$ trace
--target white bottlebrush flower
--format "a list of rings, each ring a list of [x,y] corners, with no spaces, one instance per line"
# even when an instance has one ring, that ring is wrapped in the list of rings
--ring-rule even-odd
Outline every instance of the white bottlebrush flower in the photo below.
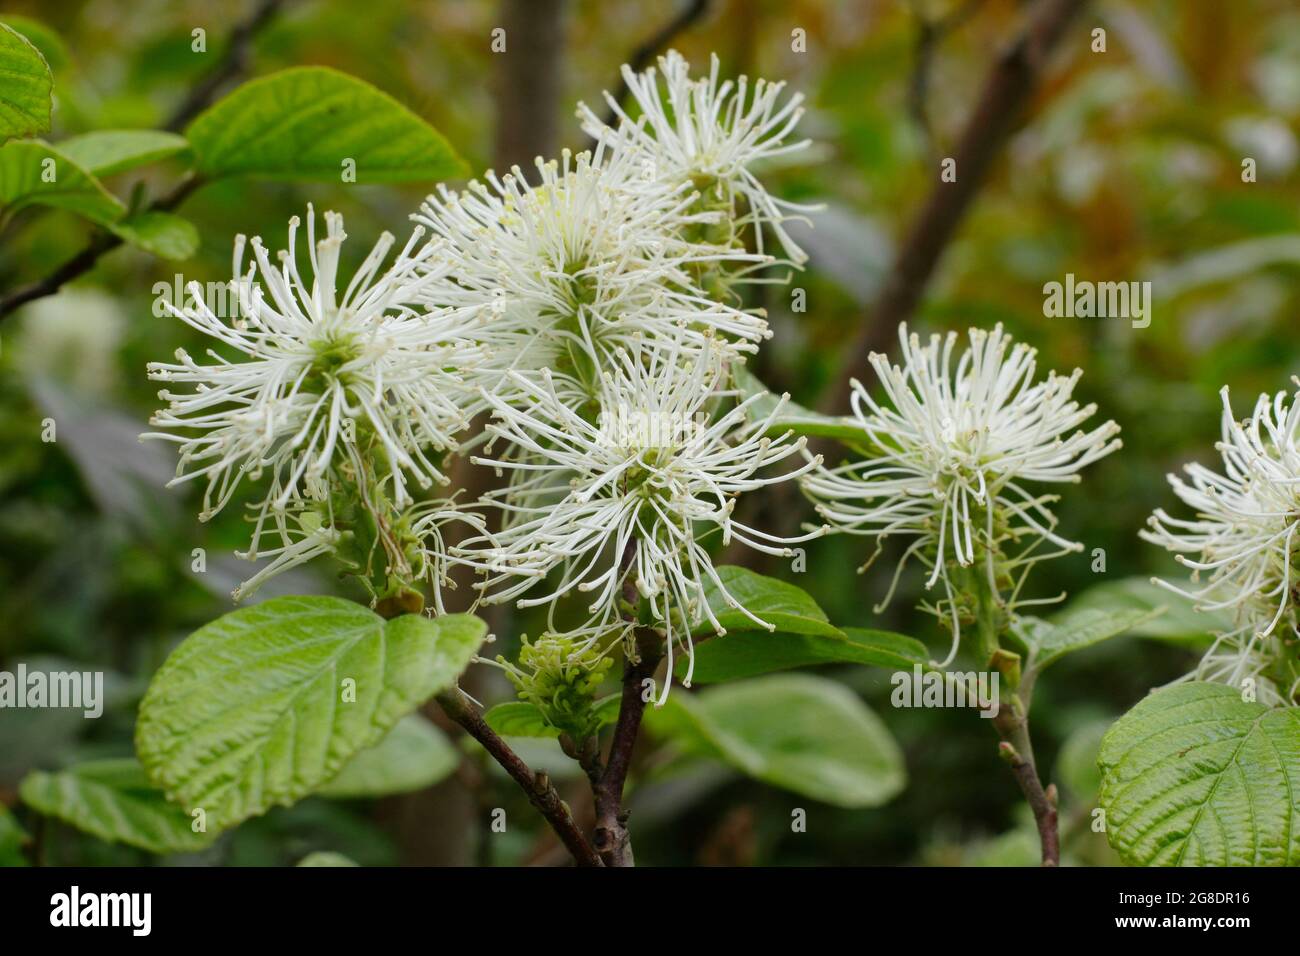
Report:
[[[1049,507],[1057,498],[1031,490],[1026,484],[1076,482],[1083,467],[1120,447],[1117,424],[1109,421],[1089,431],[1074,430],[1096,412],[1095,405],[1081,406],[1071,396],[1081,372],[1035,381],[1035,349],[1012,342],[1002,329],[969,331],[969,347],[954,361],[958,335],[933,336],[925,343],[900,326],[902,364],[894,365],[882,354],[869,357],[884,389],[886,401],[878,404],[858,381],[853,381],[852,414],[873,457],[815,471],[802,480],[821,517],[840,530],[884,539],[894,535],[912,539],[894,577],[894,586],[904,565],[914,557],[930,569],[927,588],[942,582],[954,634],[950,662],[958,647],[959,630],[952,569],[980,564],[992,593],[997,594],[999,573],[1018,573],[1020,583],[1029,565],[1050,555],[1035,555],[1033,550],[1045,540],[1058,548],[1057,554],[1082,548],[1054,533],[1056,520]],[[1003,600],[1014,609],[1019,584]]]
[[[607,157],[600,147],[594,155],[565,153],[560,162],[537,162],[537,186],[530,186],[519,169],[498,178],[493,172],[460,193],[441,187],[414,217],[437,237],[436,250],[420,267],[438,276],[421,290],[428,307],[474,317],[485,342],[492,348],[495,368],[526,372],[548,367],[591,379],[608,354],[639,340],[688,355],[700,352],[709,336],[751,353],[770,334],[762,315],[720,303],[697,285],[698,272],[722,263],[750,265],[766,258],[688,238],[690,232],[717,222],[719,213],[693,211],[690,185],[671,186],[643,178],[631,157]]]
[[[181,446],[176,482],[206,481],[201,521],[209,519],[230,501],[242,479],[270,475],[270,490],[258,506],[252,556],[266,530],[284,527],[283,516],[303,503],[327,499],[329,478],[339,466],[350,469],[353,483],[363,481],[370,466],[397,508],[409,503],[408,476],[423,488],[443,479],[432,456],[455,447],[455,434],[465,426],[477,400],[465,378],[481,352],[459,319],[430,315],[414,304],[427,278],[416,268],[433,250],[417,229],[388,270],[379,271],[395,241],[385,232],[340,295],[338,269],[344,234],[341,216],[326,212],[326,235],[317,242],[310,206],[306,230],[312,282],[305,283],[296,258],[297,216],[289,223],[288,246],[274,267],[260,239],[237,237],[234,251],[233,316],[218,316],[203,300],[202,286],[192,285],[194,304],[171,313],[217,341],[205,365],[179,349],[176,363],[150,363],[149,377],[190,390],[165,389],[158,394],[169,404],[153,416],[150,424],[166,430],[141,436],[172,441]],[[304,536],[286,532],[274,554],[278,571],[323,548],[329,529],[314,529]],[[244,268],[246,246],[252,246],[254,261]]]
[[[1140,536],[1175,553],[1176,559],[1191,570],[1194,587],[1187,589],[1161,581],[1162,586],[1197,602],[1198,610],[1232,610],[1236,626],[1219,636],[1193,676],[1240,686],[1248,679],[1254,679],[1259,700],[1274,705],[1294,696],[1295,686],[1282,692],[1265,672],[1280,660],[1289,644],[1293,662],[1296,658],[1297,613],[1295,561],[1300,512],[1300,396],[1260,394],[1250,418],[1240,422],[1233,417],[1227,387],[1223,387],[1221,439],[1216,445],[1224,464],[1221,472],[1197,463],[1185,465],[1186,480],[1173,474],[1167,477],[1177,497],[1196,513],[1193,519],[1174,518],[1160,508]]]
[[[771,227],[792,263],[800,264],[808,258],[782,227],[795,214],[816,210],[816,206],[803,206],[772,196],[750,169],[756,163],[805,149],[811,141],[786,142],[804,113],[802,93],[783,98],[785,83],[760,79],[751,87],[748,78],[719,80],[720,60],[712,55],[709,76],[692,79],[688,62],[675,51],[670,51],[653,66],[638,74],[624,64],[622,76],[640,112],[634,120],[608,92],[604,96],[619,125],[613,129],[583,103],[577,109],[585,132],[616,151],[630,153],[653,170],[657,179],[674,184],[688,183],[732,209],[741,197],[749,208],[736,224],[754,223],[758,250],[762,251],[762,226]]]
[[[208,519],[228,502],[241,479],[270,468],[280,488],[273,505],[278,508],[303,495],[304,479],[321,479],[332,466],[372,442],[386,463],[393,496],[399,504],[410,501],[405,473],[424,488],[443,478],[428,454],[455,447],[454,435],[467,424],[465,372],[478,351],[471,338],[456,325],[430,317],[412,305],[425,279],[416,274],[416,264],[429,254],[430,247],[415,248],[421,234],[417,229],[388,271],[376,275],[395,240],[385,232],[340,297],[336,285],[340,249],[345,237],[341,216],[326,212],[327,236],[316,242],[310,206],[306,229],[313,282],[305,285],[294,254],[299,218],[289,221],[289,249],[279,254],[280,267],[273,266],[259,237],[251,241],[255,261],[244,270],[245,237],[236,237],[233,280],[238,316],[219,317],[202,300],[202,288],[194,284],[196,304],[172,313],[226,347],[221,353],[209,349],[210,364],[200,364],[182,349],[175,363],[150,363],[149,374],[155,380],[194,386],[192,392],[160,391],[168,407],[155,413],[152,424],[181,434],[163,432],[146,435],[178,443],[182,449],[176,482],[207,479],[202,519]]]
[[[785,540],[746,525],[732,517],[738,494],[800,475],[815,464],[775,477],[759,473],[803,448],[804,439],[763,437],[780,408],[758,422],[747,417],[757,395],[724,411],[717,408],[725,366],[711,349],[691,361],[683,362],[659,352],[619,353],[613,370],[601,374],[600,414],[586,419],[558,394],[548,372],[535,379],[516,375],[516,385],[527,400],[509,403],[492,396],[494,436],[512,444],[510,458],[475,461],[513,472],[514,481],[496,497],[508,520],[494,542],[476,542],[480,565],[494,574],[495,601],[513,599],[534,588],[547,573],[559,568],[559,578],[545,595],[518,600],[519,606],[552,605],[570,593],[588,593],[589,625],[614,624],[624,593],[646,598],[656,624],[665,628],[670,671],[674,642],[691,646],[690,629],[705,620],[722,632],[703,595],[710,584],[733,603],[700,539],[715,530],[724,546],[733,539],[770,554],[789,555],[789,545],[821,533]],[[736,607],[763,626],[770,626],[735,603]]]

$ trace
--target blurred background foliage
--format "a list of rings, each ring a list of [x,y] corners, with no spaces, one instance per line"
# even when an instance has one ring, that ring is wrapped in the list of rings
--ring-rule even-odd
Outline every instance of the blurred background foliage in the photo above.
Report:
[[[1285,0],[1105,0],[1075,21],[1023,127],[1012,138],[951,246],[912,323],[923,331],[1001,324],[1040,349],[1041,368],[1085,369],[1080,394],[1122,425],[1125,450],[1093,466],[1059,506],[1064,530],[1087,549],[1038,568],[1034,597],[1170,569],[1136,534],[1152,509],[1172,501],[1163,476],[1190,459],[1209,459],[1218,431],[1220,386],[1229,385],[1240,413],[1262,392],[1286,388],[1297,367],[1297,276],[1300,272],[1300,9]],[[183,209],[203,237],[198,255],[178,266],[123,248],[62,294],[26,306],[0,326],[0,668],[22,660],[109,673],[110,707],[98,722],[54,710],[0,713],[0,803],[14,804],[16,781],[30,769],[130,753],[134,707],[148,677],[177,639],[228,609],[246,529],[235,508],[200,526],[193,495],[160,490],[174,468],[170,450],[135,442],[156,402],[144,363],[202,345],[189,329],[155,310],[156,283],[227,280],[234,233],[282,241],[286,220],[310,202],[342,212],[363,249],[385,228],[401,234],[423,188],[227,181],[202,189]],[[815,407],[877,292],[908,222],[931,189],[995,54],[1016,29],[1024,5],[1010,0],[723,0],[673,43],[699,67],[716,50],[724,71],[784,79],[810,101],[802,131],[818,142],[813,158],[767,174],[782,195],[826,203],[805,240],[812,262],[792,283],[808,295],[804,312],[780,286],[762,292],[776,336],[751,367],[775,390]],[[879,810],[834,810],[700,762],[646,761],[632,808],[637,862],[655,864],[1033,863],[1034,831],[989,729],[967,711],[891,709],[886,671],[838,667],[825,672],[861,695],[884,719],[906,752],[908,788]],[[251,75],[299,64],[328,64],[375,84],[433,123],[478,171],[499,159],[501,101],[537,110],[532,86],[511,90],[488,40],[504,13],[492,0],[289,1],[251,43]],[[210,68],[246,4],[170,0],[4,0],[0,17],[31,17],[50,29],[45,51],[56,73],[53,141],[89,129],[157,126]],[[455,775],[427,792],[374,802],[313,799],[246,824],[188,863],[290,864],[313,850],[336,850],[361,863],[554,861],[555,852],[521,795],[470,755]],[[1114,863],[1107,846],[1089,828],[1098,734],[1148,690],[1186,672],[1195,656],[1186,648],[1129,636],[1062,661],[1040,682],[1033,715],[1040,767],[1062,788],[1067,862]],[[615,83],[618,65],[674,12],[675,3],[564,0],[545,5],[560,12],[555,146],[585,145],[571,108]],[[933,620],[913,610],[923,582],[912,576],[881,615],[871,609],[888,586],[888,561],[855,576],[869,546],[841,536],[808,547],[806,570],[761,566],[810,590],[837,624],[891,628],[943,646]],[[1152,280],[1155,297],[1151,327],[1134,330],[1125,319],[1045,318],[1042,286],[1070,274],[1095,281]],[[88,228],[70,214],[19,215],[0,238],[0,289],[41,276],[80,248]],[[143,862],[146,856],[51,825],[42,849],[51,863]],[[117,194],[165,191],[178,172],[166,163],[109,180]],[[328,569],[278,580],[269,594],[330,589]],[[502,651],[537,623],[494,615]],[[494,674],[477,674],[475,692],[488,703],[509,695]],[[951,16],[952,28],[937,34],[921,70],[918,36]],[[575,766],[559,758],[554,773],[581,800]],[[490,834],[493,807],[508,809],[507,834]],[[41,420],[58,420],[58,442],[41,442]],[[808,810],[807,833],[790,831],[793,808]],[[192,30],[207,30],[208,54],[191,52]],[[1106,29],[1105,53],[1088,48],[1093,28]],[[1257,182],[1242,182],[1242,158],[1256,160]],[[769,518],[792,503],[771,500],[756,507]],[[792,51],[793,29],[806,30],[807,52]],[[872,330],[881,347],[891,346],[893,329]],[[205,550],[206,570],[194,572],[194,548]]]

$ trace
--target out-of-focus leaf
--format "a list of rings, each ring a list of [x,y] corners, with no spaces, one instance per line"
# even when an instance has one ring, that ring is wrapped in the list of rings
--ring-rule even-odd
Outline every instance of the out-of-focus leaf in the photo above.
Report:
[[[243,84],[195,119],[186,132],[195,152],[197,169],[208,178],[237,175],[276,179],[340,181],[346,160],[354,163],[357,183],[429,182],[465,174],[465,164],[434,128],[384,92],[352,76],[324,67],[296,67]]]
[[[368,608],[333,597],[286,597],[231,612],[196,631],[173,652],[155,676],[141,704],[136,731],[136,749],[151,778],[184,807],[205,809],[210,827],[219,830],[277,805],[289,805],[331,780],[354,755],[378,742],[398,720],[430,697],[453,684],[483,640],[486,625],[469,615],[446,615],[435,620],[411,614],[386,621]]]
[[[356,867],[360,865],[341,853],[329,851],[316,851],[302,858],[295,866],[302,867]]]
[[[647,712],[646,721],[652,732],[672,740],[688,752],[714,757],[759,780],[839,807],[878,807],[900,792],[906,780],[901,752],[883,724],[858,697],[838,682],[803,674],[777,674],[721,685],[695,695],[680,693],[671,695],[665,707]]]
[[[419,714],[412,714],[401,719],[378,744],[355,755],[333,779],[317,790],[320,795],[335,798],[375,797],[410,792],[431,786],[450,775],[459,763],[460,753],[436,726]]]
[[[1057,758],[1055,778],[1072,799],[1090,805],[1096,797],[1101,781],[1097,760],[1103,736],[1111,725],[1111,721],[1092,721],[1076,729],[1065,739]]]
[[[50,127],[53,83],[50,67],[37,47],[18,31],[0,22],[0,73],[4,78],[0,91],[0,143],[12,137],[34,135],[48,131]]]
[[[22,848],[30,839],[16,819],[4,805],[0,803],[0,867],[21,867],[29,865]]]
[[[185,810],[167,801],[162,792],[153,786],[136,760],[127,758],[89,762],[56,773],[34,772],[21,782],[19,793],[24,803],[36,810],[109,842],[121,842],[157,854],[197,851],[211,843],[216,833],[194,832],[192,818]]]
[[[1125,861],[1133,865],[1300,866],[1300,810],[1295,795],[1300,792],[1300,708],[1272,708],[1243,700],[1240,691],[1222,684],[1195,682],[1163,688],[1150,694],[1112,727],[1103,738],[1098,761],[1103,776],[1099,802],[1106,812],[1107,838]]]
[[[184,136],[159,130],[134,129],[130,130],[98,130],[71,137],[56,144],[58,151],[92,174],[99,177],[150,164],[183,152],[190,147]]]
[[[69,211],[99,225],[109,225],[122,217],[126,211],[122,203],[105,189],[94,177],[75,162],[47,144],[37,141],[11,141],[0,147],[0,211],[10,213],[31,205],[43,205]]]

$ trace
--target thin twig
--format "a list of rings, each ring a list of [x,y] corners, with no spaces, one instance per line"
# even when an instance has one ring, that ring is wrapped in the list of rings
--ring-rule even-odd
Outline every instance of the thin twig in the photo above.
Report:
[[[951,182],[938,182],[909,229],[878,300],[847,350],[841,372],[820,403],[821,410],[831,415],[847,409],[851,380],[867,366],[869,355],[885,345],[901,323],[913,313],[941,257],[1037,87],[1048,56],[1088,0],[1039,0],[1029,17],[1027,25],[996,60],[954,150],[957,178]]]
[[[630,56],[624,61],[633,73],[643,71],[655,56],[665,48],[679,35],[705,16],[710,8],[710,0],[690,0],[675,16],[634,49]],[[610,95],[615,103],[622,107],[629,90],[621,69],[613,91]],[[611,105],[604,117],[604,125],[613,127],[617,122],[617,114]]]
[[[545,773],[534,773],[520,757],[488,726],[476,708],[467,700],[458,688],[440,694],[435,698],[449,718],[459,725],[485,748],[489,753],[521,787],[534,807],[542,814],[578,864],[582,866],[602,866],[602,861],[575,822],[568,807],[561,798]]]
[[[1013,697],[1012,707],[999,707],[998,713],[993,719],[993,724],[1001,739],[998,752],[1009,765],[1024,796],[1033,813],[1040,838],[1042,867],[1055,867],[1060,865],[1060,848],[1056,789],[1053,784],[1044,789],[1037,772],[1025,714],[1018,698]]]

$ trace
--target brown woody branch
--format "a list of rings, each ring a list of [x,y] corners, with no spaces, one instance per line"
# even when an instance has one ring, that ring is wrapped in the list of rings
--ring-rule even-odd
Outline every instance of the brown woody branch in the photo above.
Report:
[[[569,809],[551,783],[548,775],[542,772],[534,773],[486,723],[476,708],[467,700],[458,688],[437,695],[436,700],[450,719],[459,725],[485,748],[488,752],[522,788],[531,803],[544,817],[573,857],[580,866],[602,866],[602,861],[575,822]]]
[[[834,414],[847,409],[851,379],[867,366],[869,355],[887,343],[899,324],[912,315],[941,257],[1037,87],[1048,57],[1087,0],[1038,0],[1024,28],[1003,51],[990,70],[976,104],[956,144],[953,156],[956,162],[956,179],[952,182],[938,182],[908,230],[895,263],[867,322],[863,323],[847,351],[842,370],[821,404],[823,412]]]

